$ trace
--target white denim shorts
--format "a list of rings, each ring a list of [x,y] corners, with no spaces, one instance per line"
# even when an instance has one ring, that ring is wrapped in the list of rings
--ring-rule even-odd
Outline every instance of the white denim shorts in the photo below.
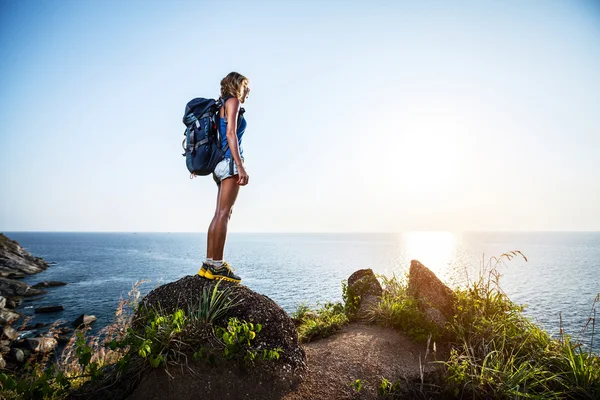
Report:
[[[213,178],[218,186],[221,181],[238,174],[237,166],[233,158],[225,158],[220,162],[218,163],[214,170],[213,174]],[[244,160],[242,157],[242,163]]]

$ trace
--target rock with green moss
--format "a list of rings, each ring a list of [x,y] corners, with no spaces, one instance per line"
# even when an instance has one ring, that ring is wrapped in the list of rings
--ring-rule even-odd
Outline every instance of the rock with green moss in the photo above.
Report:
[[[194,275],[160,286],[149,293],[141,302],[137,313],[134,317],[133,329],[138,332],[148,331],[148,320],[157,321],[156,314],[165,315],[170,322],[180,309],[185,311],[185,321],[206,320],[213,333],[206,335],[206,330],[197,329],[199,338],[183,334],[188,328],[183,328],[181,339],[187,343],[179,348],[193,347],[194,354],[187,354],[185,358],[186,369],[179,366],[166,370],[158,368],[144,374],[129,399],[161,399],[165,398],[196,399],[202,393],[202,398],[236,399],[251,393],[251,398],[279,398],[299,383],[307,369],[305,353],[299,343],[296,328],[289,315],[268,297],[254,291],[243,285],[211,280]],[[211,307],[211,302],[218,301],[218,293],[223,293],[226,300],[218,307]],[[264,360],[265,354],[277,349],[277,359]],[[231,357],[231,351],[240,352],[239,357]],[[253,327],[252,333],[239,329]],[[243,337],[243,343],[234,343],[237,338]],[[215,355],[214,360],[206,356]]]
[[[371,269],[362,269],[353,273],[348,279],[346,298],[347,313],[352,318],[358,320],[363,320],[368,318],[369,312],[379,301],[382,295],[382,287]]]

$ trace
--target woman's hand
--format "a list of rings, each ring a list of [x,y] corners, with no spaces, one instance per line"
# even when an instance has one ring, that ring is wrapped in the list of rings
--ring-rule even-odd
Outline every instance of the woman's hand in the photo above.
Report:
[[[243,165],[239,165],[241,166],[238,166],[238,179],[237,184],[241,186],[243,186],[247,185],[249,180],[249,176],[246,171]]]

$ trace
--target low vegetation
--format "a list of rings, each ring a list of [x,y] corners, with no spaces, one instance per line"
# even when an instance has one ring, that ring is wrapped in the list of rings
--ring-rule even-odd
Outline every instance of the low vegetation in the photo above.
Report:
[[[594,336],[595,308],[600,298],[600,294],[595,298],[586,328],[591,328],[589,347],[565,335],[555,338],[523,315],[523,307],[513,303],[499,286],[500,274],[498,269],[514,257],[525,257],[520,251],[513,251],[496,258],[492,257],[473,280],[467,279],[466,287],[455,289],[456,299],[456,314],[443,330],[429,322],[419,310],[418,300],[410,296],[405,279],[380,277],[385,291],[380,302],[370,313],[372,322],[400,330],[417,341],[427,340],[427,352],[430,347],[429,339],[439,340],[448,354],[443,361],[436,362],[440,367],[439,372],[427,375],[421,374],[421,382],[414,382],[409,389],[410,382],[392,381],[383,378],[379,385],[379,396],[404,399],[409,390],[411,398],[531,399],[600,399],[600,356],[592,352]],[[351,384],[358,392],[362,385],[357,380]]]
[[[513,303],[502,290],[499,284],[498,266],[516,256],[523,256],[519,251],[504,254],[499,258],[492,258],[479,276],[464,289],[457,289],[457,313],[449,328],[454,338],[449,359],[445,364],[447,389],[455,396],[481,398],[600,399],[600,357],[592,352],[591,347],[586,351],[581,343],[577,343],[567,336],[554,338],[523,315],[523,308]],[[596,306],[598,295],[592,307]]]
[[[335,303],[327,302],[325,304],[319,305],[314,310],[302,303],[292,315],[300,323],[297,327],[298,337],[301,342],[307,343],[318,338],[323,338],[331,335],[340,329],[350,321],[345,312],[343,304],[339,302]]]
[[[257,361],[270,361],[279,359],[282,348],[255,350],[250,346],[262,329],[261,324],[230,318],[224,327],[216,324],[236,302],[229,289],[220,290],[218,284],[210,291],[205,289],[201,302],[196,308],[185,310],[179,309],[172,313],[166,313],[160,309],[143,309],[139,307],[139,284],[129,293],[129,298],[121,301],[114,322],[105,328],[96,336],[87,336],[84,330],[77,331],[56,362],[51,363],[48,354],[42,358],[30,360],[18,374],[0,373],[0,382],[3,399],[63,399],[74,393],[85,393],[91,390],[98,391],[113,384],[124,374],[133,379],[120,379],[133,385],[144,371],[151,368],[165,367],[171,364],[178,365],[187,363],[187,357],[191,355],[195,360],[214,365],[220,360],[237,362],[247,368],[253,368]]]

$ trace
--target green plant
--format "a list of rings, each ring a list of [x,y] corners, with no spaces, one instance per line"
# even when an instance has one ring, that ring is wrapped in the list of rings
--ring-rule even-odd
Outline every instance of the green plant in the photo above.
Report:
[[[203,288],[203,294],[197,307],[192,309],[188,310],[188,314],[192,322],[204,324],[212,324],[217,320],[224,316],[228,310],[236,305],[237,298],[231,295],[232,288],[227,286],[224,290],[219,290],[220,281],[213,286],[211,291],[206,287]]]
[[[385,289],[381,298],[377,305],[368,311],[369,320],[383,326],[390,326],[406,333],[412,338],[421,342],[425,342],[431,334],[433,341],[439,339],[444,332],[435,324],[429,321],[421,311],[417,300],[408,293],[408,288],[406,280],[400,280],[394,276],[390,278],[382,277],[383,285]]]
[[[222,340],[224,347],[222,356],[226,359],[231,359],[241,357],[248,368],[254,366],[255,361],[258,351],[251,348],[251,342],[255,339],[257,334],[262,330],[262,325],[246,321],[241,321],[236,318],[230,318],[227,327],[216,327],[216,333],[217,337]],[[267,361],[274,360],[278,360],[282,351],[281,347],[274,349],[263,349],[262,355],[262,359]]]
[[[292,312],[291,317],[299,320],[303,320],[307,315],[307,314],[311,312],[311,308],[305,303],[304,302],[300,304],[299,304],[295,312]]]
[[[312,312],[304,312],[304,317],[301,321],[301,323],[297,328],[299,340],[303,342],[308,342],[316,338],[329,336],[337,331],[344,325],[348,323],[348,318],[344,311],[344,306],[340,303],[327,302]]]
[[[399,390],[400,386],[400,381],[397,381],[393,383],[386,379],[387,378],[382,378],[382,379],[378,388],[378,392],[379,396],[387,396],[392,395]]]
[[[349,386],[353,387],[356,392],[360,392],[362,388],[362,381],[359,379],[357,379],[349,384],[351,385]]]
[[[348,285],[346,281],[342,281],[342,298],[344,306],[344,312],[348,320],[353,320],[359,306],[361,297],[355,293]]]

